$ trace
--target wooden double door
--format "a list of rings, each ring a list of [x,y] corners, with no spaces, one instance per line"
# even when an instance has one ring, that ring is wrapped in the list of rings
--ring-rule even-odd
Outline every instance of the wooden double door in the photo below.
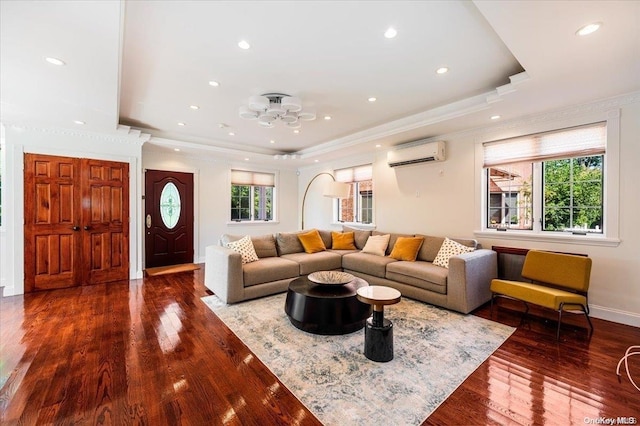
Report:
[[[128,163],[32,154],[25,154],[24,181],[24,193],[25,223],[24,227],[25,281],[25,292],[94,284],[129,279],[129,170]]]

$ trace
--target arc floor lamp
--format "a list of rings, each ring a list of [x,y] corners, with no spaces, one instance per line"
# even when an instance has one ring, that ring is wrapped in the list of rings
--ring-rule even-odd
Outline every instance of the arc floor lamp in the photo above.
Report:
[[[327,175],[331,177],[332,181],[327,183],[324,188],[323,195],[330,198],[346,198],[349,196],[350,188],[351,186],[347,183],[341,182],[337,182],[335,178],[331,173],[327,172],[323,172],[316,175],[311,179],[306,188],[303,197],[301,215],[301,229],[305,230],[304,229],[304,221],[305,203],[307,194],[312,183],[320,176]]]

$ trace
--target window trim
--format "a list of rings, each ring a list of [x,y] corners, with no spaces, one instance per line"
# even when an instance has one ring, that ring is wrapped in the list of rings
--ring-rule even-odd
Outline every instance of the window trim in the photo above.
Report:
[[[278,189],[279,185],[279,171],[268,170],[257,168],[235,167],[231,166],[228,170],[227,179],[227,186],[228,190],[226,193],[227,219],[226,225],[231,226],[258,225],[270,225],[279,224],[279,216],[278,212],[279,200],[279,193]],[[234,171],[246,172],[248,174],[264,175],[269,174],[273,175],[273,179],[272,218],[271,220],[257,220],[253,219],[249,220],[235,220],[231,219],[231,205],[232,193],[231,189],[233,184],[232,176]],[[249,184],[248,186],[261,186],[259,185],[253,185]],[[253,207],[250,208],[253,212]]]
[[[371,203],[371,222],[367,223],[352,221],[339,221],[340,216],[341,200],[337,199],[333,200],[333,217],[332,224],[359,228],[364,229],[375,229],[375,196],[373,172],[373,163],[364,163],[358,165],[334,169],[332,174],[335,176],[336,181],[351,184],[359,184],[361,182],[371,181],[372,200]],[[357,201],[360,196],[358,191],[354,189],[353,193],[354,203],[354,207],[361,208],[361,204]]]
[[[476,217],[475,223],[479,228],[473,232],[475,236],[484,238],[586,245],[615,247],[620,244],[619,233],[620,178],[619,174],[620,146],[620,109],[614,109],[605,111],[597,111],[579,116],[542,122],[531,121],[518,126],[512,125],[507,128],[495,127],[488,129],[483,133],[476,135],[475,146],[475,172],[476,204],[474,209]],[[605,184],[603,190],[604,234],[573,235],[562,232],[527,230],[511,230],[505,231],[487,228],[486,224],[487,206],[488,200],[486,196],[487,178],[483,164],[483,143],[504,139],[592,124],[602,121],[606,122],[606,153],[603,165]],[[538,192],[542,190],[542,182],[533,182]]]

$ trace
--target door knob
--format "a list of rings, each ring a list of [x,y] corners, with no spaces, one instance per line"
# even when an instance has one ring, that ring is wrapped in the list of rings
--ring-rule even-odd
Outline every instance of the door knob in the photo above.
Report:
[[[86,231],[90,230],[91,229],[90,226],[84,226],[83,230],[84,229]]]
[[[81,228],[78,226],[73,226],[72,229],[73,231],[77,231]]]

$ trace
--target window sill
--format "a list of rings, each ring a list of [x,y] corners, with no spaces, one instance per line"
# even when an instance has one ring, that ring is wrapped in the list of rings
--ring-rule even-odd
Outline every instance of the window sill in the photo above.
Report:
[[[375,230],[377,225],[373,224],[365,224],[354,222],[332,222],[331,225],[338,226],[345,226],[356,229],[368,231],[369,230]]]
[[[275,221],[271,220],[273,221],[229,221],[225,224],[228,226],[243,226],[248,225],[252,226],[269,225],[279,224],[279,221]]]
[[[497,239],[531,241],[546,242],[595,246],[616,247],[620,245],[620,240],[616,238],[609,238],[599,235],[576,235],[560,233],[548,233],[542,234],[511,230],[507,231],[485,230],[480,231],[474,231],[474,236],[479,237]]]

